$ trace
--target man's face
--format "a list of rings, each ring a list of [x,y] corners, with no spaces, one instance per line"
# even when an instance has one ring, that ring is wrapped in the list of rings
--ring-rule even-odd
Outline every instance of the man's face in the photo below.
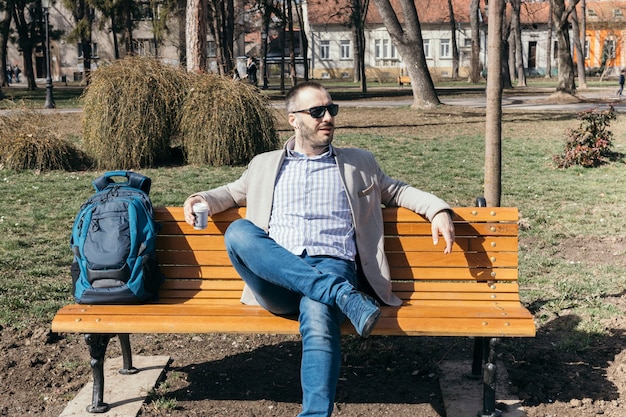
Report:
[[[289,122],[294,127],[296,137],[295,150],[308,155],[317,155],[324,152],[333,139],[334,133],[334,118],[327,109],[321,117],[316,118],[308,113],[308,109],[318,106],[327,106],[332,104],[332,100],[327,91],[313,88],[306,88],[299,93],[296,99],[295,104],[296,110],[306,110],[303,112],[289,113]]]

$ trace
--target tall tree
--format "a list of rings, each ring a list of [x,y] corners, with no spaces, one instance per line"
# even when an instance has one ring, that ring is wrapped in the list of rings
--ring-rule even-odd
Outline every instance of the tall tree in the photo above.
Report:
[[[234,0],[207,0],[208,9],[208,13],[207,17],[209,25],[209,30],[213,38],[216,45],[218,68],[218,73],[224,75],[229,74],[235,66],[233,53],[235,25]]]
[[[510,0],[512,8],[511,21],[511,32],[513,36],[515,65],[517,79],[518,81],[517,85],[521,87],[526,87],[527,85],[523,59],[521,35],[521,22],[520,18],[521,0]]]
[[[295,45],[295,41],[293,19],[293,9],[292,0],[286,0],[286,11],[288,28],[289,44],[289,64],[291,85],[293,88],[297,83],[297,71],[296,66]]]
[[[7,48],[11,29],[12,13],[14,6],[14,0],[7,0],[0,4],[0,13],[2,17],[0,19],[0,66],[1,64],[0,72],[2,80],[2,86],[8,86],[8,81],[6,69],[9,63],[7,60]],[[0,97],[4,97],[0,90]]]
[[[305,26],[303,7],[303,1],[297,1],[295,10],[297,15],[300,31],[301,55],[302,55],[304,71],[304,79],[308,81],[309,79],[308,53],[308,35],[305,30]]]
[[[469,78],[469,82],[476,84],[480,81],[480,76],[482,70],[480,60],[480,52],[481,48],[480,41],[480,10],[479,8],[480,0],[471,0],[470,5],[470,16],[471,38],[471,57]]]
[[[548,24],[547,30],[548,32],[547,36],[546,59],[546,71],[545,78],[551,78],[552,68],[552,57],[553,53],[552,49],[553,45],[553,36],[552,1],[549,1]]]
[[[459,51],[457,43],[457,28],[453,5],[452,0],[448,0],[448,8],[450,24],[451,35],[452,55],[452,76],[455,80],[459,75]]]
[[[91,4],[84,0],[63,0],[64,6],[71,12],[76,24],[71,32],[67,36],[70,41],[78,41],[82,51],[84,79],[88,84],[91,72],[92,50],[92,34],[94,18],[94,10]]]
[[[361,83],[361,91],[366,94],[367,90],[367,86],[365,60],[366,44],[365,27],[365,23],[369,5],[369,0],[350,0],[350,6],[351,10],[350,17],[350,24],[352,28],[354,44],[354,80]]]
[[[18,45],[22,52],[23,62],[24,77],[27,81],[29,91],[37,89],[35,81],[35,75],[33,71],[33,52],[35,45],[41,42],[42,38],[38,34],[42,32],[36,26],[42,22],[41,7],[37,7],[36,4],[32,3],[28,0],[15,0],[13,10],[12,8],[13,18],[18,36]]]
[[[565,0],[551,0],[553,14],[552,16],[556,32],[558,44],[558,79],[556,91],[573,95],[576,93],[575,77],[573,61],[571,51],[569,32],[569,16],[576,6],[579,0],[572,0],[566,5]]]
[[[414,108],[427,108],[439,105],[440,101],[436,93],[433,81],[430,75],[425,56],[421,28],[414,0],[399,0],[405,23],[403,28],[396,13],[389,0],[374,0],[382,18],[384,24],[406,65],[407,71],[411,81]]]
[[[207,32],[206,27],[207,21],[205,3],[203,0],[188,0],[186,8],[186,30],[185,34],[186,44],[186,67],[188,72],[206,72],[207,59],[206,36]]]
[[[578,10],[574,9],[571,14],[572,27],[574,47],[576,52],[577,60],[577,73],[578,77],[579,87],[584,89],[587,88],[585,69],[585,57],[582,43],[581,42],[581,37],[584,43],[584,34],[581,36],[578,18],[577,11]]]
[[[488,73],[486,95],[486,111],[484,188],[487,206],[495,207],[500,206],[501,194],[501,159],[502,107],[502,74],[501,70],[502,42],[502,34],[504,7],[504,0],[491,0],[489,4],[488,57]]]

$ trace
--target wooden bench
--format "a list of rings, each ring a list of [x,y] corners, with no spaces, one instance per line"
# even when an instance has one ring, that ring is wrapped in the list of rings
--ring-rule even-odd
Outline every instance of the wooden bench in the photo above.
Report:
[[[406,209],[387,208],[383,210],[386,236],[386,250],[392,271],[394,292],[405,301],[401,307],[382,307],[382,316],[372,334],[400,336],[475,336],[472,375],[484,377],[483,415],[490,415],[495,409],[495,341],[502,337],[531,337],[535,335],[534,316],[520,304],[518,281],[518,212],[516,208],[453,208],[457,237],[451,254],[443,255],[443,238],[437,247],[432,242],[430,223],[420,216]],[[232,209],[211,217],[207,230],[197,231],[184,222],[182,207],[155,208],[156,218],[163,226],[157,240],[159,265],[167,279],[161,289],[159,302],[142,305],[68,305],[59,310],[52,322],[53,332],[83,333],[90,350],[94,382],[92,404],[87,407],[90,412],[102,412],[109,408],[103,401],[104,378],[103,365],[106,348],[111,337],[118,335],[122,343],[123,365],[122,373],[134,373],[128,335],[132,333],[231,333],[298,334],[297,320],[273,315],[259,307],[243,305],[238,301],[244,284],[231,265],[224,248],[223,235],[230,222],[245,216],[245,209]],[[347,319],[342,329],[347,333],[356,333]]]
[[[411,82],[410,77],[407,75],[402,75],[397,78],[398,84],[401,88],[405,84],[409,84],[410,86]]]

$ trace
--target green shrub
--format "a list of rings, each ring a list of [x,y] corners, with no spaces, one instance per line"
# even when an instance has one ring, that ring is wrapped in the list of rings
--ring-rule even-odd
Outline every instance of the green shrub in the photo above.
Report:
[[[589,110],[578,113],[577,118],[582,121],[579,127],[568,132],[568,136],[565,147],[564,154],[554,156],[554,161],[559,168],[566,168],[575,165],[586,167],[595,167],[604,164],[618,156],[612,149],[612,143],[613,133],[608,129],[611,121],[616,119],[616,115],[613,107],[609,105],[609,109],[603,111],[596,109]]]
[[[155,166],[168,160],[170,153],[171,141],[177,130],[180,105],[187,89],[187,75],[182,70],[167,66],[152,58],[130,57],[100,68],[92,73],[89,86],[84,95],[83,120],[83,142],[86,151],[94,157],[98,169],[128,169]]]
[[[83,170],[91,163],[84,153],[70,142],[61,138],[47,127],[41,125],[41,117],[30,110],[18,109],[0,118],[0,167],[17,171],[32,169],[41,171],[54,170]]]
[[[275,149],[279,146],[279,140],[275,125],[275,119],[267,100],[256,88],[245,83],[234,81],[228,78],[209,74],[190,75],[192,87],[183,104],[180,125],[180,132],[184,154],[188,163],[195,164],[208,164],[214,166],[246,164],[255,155],[262,152]]]

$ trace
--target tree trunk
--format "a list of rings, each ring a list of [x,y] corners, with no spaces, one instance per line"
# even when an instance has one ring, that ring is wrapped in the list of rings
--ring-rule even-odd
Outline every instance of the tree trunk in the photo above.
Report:
[[[457,42],[457,31],[452,0],[448,0],[448,7],[450,23],[451,33],[452,59],[452,78],[454,79],[458,78],[459,74],[459,52]]]
[[[558,50],[558,81],[556,91],[572,95],[576,94],[574,67],[571,52],[571,48],[569,34],[569,24],[568,20],[569,15],[576,5],[579,0],[572,0],[566,8],[564,0],[552,0],[554,23],[556,30],[557,39],[559,47]]]
[[[9,38],[12,16],[12,12],[14,5],[12,0],[8,0],[5,4],[6,9],[3,13],[3,17],[0,23],[0,64],[3,68],[0,68],[0,73],[2,76],[2,86],[8,86],[7,65],[8,64],[7,57],[7,46]],[[4,94],[0,91],[0,99],[4,98]]]
[[[304,80],[307,81],[309,80],[308,51],[308,37],[305,31],[305,25],[303,17],[302,1],[298,1],[296,5],[296,11],[298,19],[300,30],[301,54],[303,58]]]
[[[502,24],[500,29],[501,37],[501,69],[500,67],[501,75],[501,80],[502,88],[507,89],[512,89],[513,87],[511,79],[511,73],[508,60],[509,58],[509,40],[511,23],[509,18],[507,20],[506,5],[506,1],[503,7],[504,7],[503,16],[500,20]],[[489,52],[489,57],[493,56]]]
[[[399,0],[405,22],[404,28],[400,25],[398,17],[392,7],[389,0],[374,0],[385,26],[404,61],[411,81],[414,100],[412,108],[430,108],[441,104],[436,93],[434,85],[428,69],[423,47],[423,41],[420,23],[417,15],[417,11],[413,0]]]
[[[504,0],[491,0],[489,6],[488,57],[488,73],[486,95],[486,119],[485,142],[485,176],[484,187],[487,206],[495,207],[500,206],[501,192],[501,143],[502,121],[502,86],[501,75],[502,38]]]
[[[187,0],[186,25],[186,60],[188,72],[206,72],[206,19],[204,3],[202,0]]]
[[[295,86],[297,83],[297,79],[295,49],[295,37],[293,31],[293,21],[292,2],[291,0],[287,0],[287,14],[289,29],[289,48],[290,64],[289,62],[291,86]]]
[[[545,78],[551,78],[552,66],[552,48],[553,40],[552,42],[553,36],[553,10],[552,1],[549,1],[549,10],[548,27],[546,55],[546,69]]]
[[[469,81],[474,84],[479,83],[482,69],[480,62],[480,37],[479,6],[480,0],[471,0],[470,9],[471,43],[472,41],[471,50],[471,60]]]
[[[571,14],[572,29],[573,35],[574,47],[576,52],[577,60],[577,73],[578,77],[579,87],[585,89],[587,88],[586,80],[585,67],[585,62],[583,46],[581,44],[581,37],[580,30],[578,22],[578,17],[576,9],[574,9]]]
[[[513,9],[511,24],[511,31],[514,36],[515,54],[515,64],[518,82],[516,86],[522,87],[526,87],[527,83],[523,58],[523,53],[521,37],[521,29],[520,18],[521,0],[511,0],[511,4]]]

